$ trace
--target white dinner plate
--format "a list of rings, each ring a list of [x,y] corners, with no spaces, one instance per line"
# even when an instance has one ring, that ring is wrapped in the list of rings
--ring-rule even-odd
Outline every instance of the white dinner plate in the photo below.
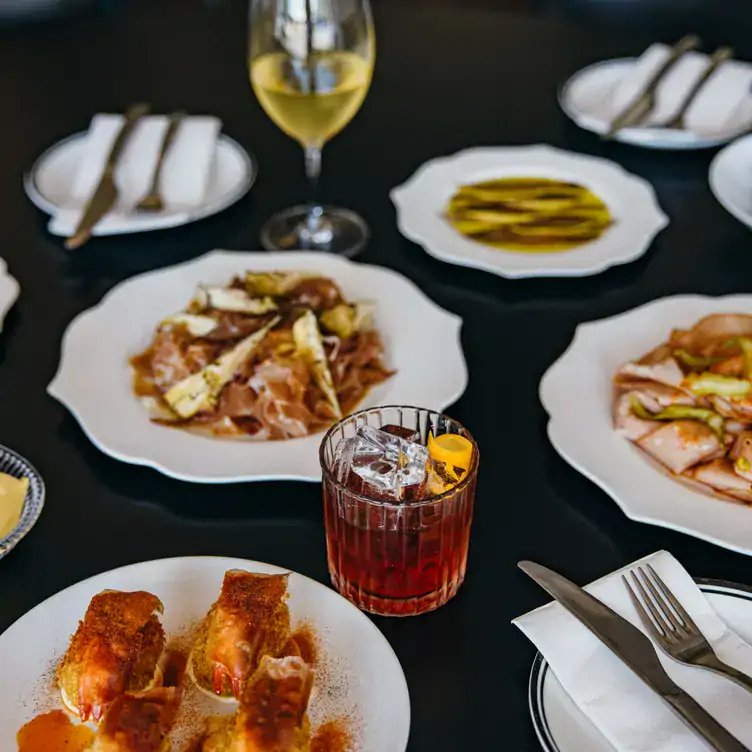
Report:
[[[226,570],[235,569],[271,574],[286,572],[278,567],[254,561],[219,557],[182,557],[138,563],[100,574],[63,590],[32,609],[0,636],[0,653],[3,657],[3,669],[0,673],[0,750],[16,749],[16,731],[38,713],[62,707],[50,673],[61,658],[92,597],[105,589],[128,591],[146,590],[160,598],[164,606],[163,622],[169,647],[170,638],[187,636],[217,598]],[[410,702],[405,678],[398,660],[385,638],[367,617],[335,591],[302,575],[291,573],[288,585],[292,626],[306,623],[316,636],[319,656],[309,713],[313,727],[337,717],[348,716],[356,752],[405,752],[410,727]],[[218,701],[191,690],[185,701],[190,704],[189,725],[198,725],[205,714],[234,713],[235,704]],[[175,729],[178,735],[195,730],[183,727]]]
[[[752,228],[752,136],[746,136],[729,145],[715,156],[710,167],[709,180],[711,189],[716,198],[723,207],[738,220],[748,227]]]
[[[612,411],[613,376],[620,365],[640,357],[665,341],[673,328],[689,328],[708,314],[729,312],[752,313],[752,295],[739,295],[714,298],[693,295],[663,298],[614,317],[579,325],[568,349],[546,372],[540,384],[540,399],[549,416],[548,436],[558,453],[570,464],[608,493],[630,519],[672,529],[742,553],[752,553],[752,508],[696,489],[677,481],[613,428]]]
[[[605,133],[607,125],[598,118],[599,106],[611,93],[635,62],[635,57],[603,61],[587,67],[574,74],[560,89],[558,98],[560,106],[567,116],[583,129],[600,134]],[[723,130],[711,136],[702,136],[689,131],[652,127],[625,128],[613,135],[614,140],[646,148],[669,150],[691,150],[715,147],[733,140],[752,127],[752,96],[748,96]]]
[[[218,213],[235,203],[249,191],[257,177],[257,168],[254,160],[237,142],[224,134],[220,134],[217,140],[215,156],[208,182],[205,199],[201,205],[187,212],[174,213],[169,219],[155,215],[146,215],[134,218],[133,224],[123,225],[109,234],[125,234],[181,226]],[[24,177],[24,187],[28,196],[38,208],[50,215],[73,202],[73,189],[79,163],[84,154],[87,132],[79,132],[55,144],[42,154]],[[102,225],[93,227],[93,235],[103,235]]]
[[[0,331],[2,331],[5,317],[17,299],[20,291],[19,283],[11,276],[7,269],[7,263],[0,257]]]
[[[529,707],[534,728],[544,752],[615,752],[613,747],[567,694],[541,654],[537,653],[531,672],[528,691]],[[726,583],[699,580],[699,585],[713,607],[730,628],[748,642],[752,643],[752,594],[748,589]]]
[[[469,149],[450,157],[439,158],[426,163],[404,184],[390,192],[396,206],[398,226],[403,235],[422,246],[431,255],[443,261],[484,270],[507,278],[570,276],[576,277],[599,273],[612,266],[633,261],[644,254],[655,236],[669,221],[658,205],[654,190],[648,182],[627,172],[616,164],[606,160],[556,149],[546,145],[522,147],[494,147]],[[467,238],[454,229],[445,217],[447,205],[461,185],[506,177],[544,177],[579,183],[592,191],[606,203],[614,219],[613,225],[598,239],[571,250],[558,252],[521,252],[499,249]]]
[[[390,404],[423,406],[440,411],[455,402],[465,391],[468,375],[460,340],[461,319],[437,306],[406,278],[393,271],[320,253],[286,252],[281,254],[215,251],[193,261],[135,277],[113,288],[100,304],[76,317],[64,335],[59,369],[47,392],[68,407],[92,442],[104,452],[123,461],[150,466],[170,476],[193,482],[219,483],[258,480],[321,480],[318,451],[323,434],[284,441],[221,440],[151,423],[146,409],[132,393],[130,358],[148,347],[160,320],[186,307],[199,283],[223,285],[247,270],[292,270],[315,271],[336,281],[348,300],[368,300],[376,302],[374,323],[384,342],[386,366],[398,372],[369,392],[359,408]]]

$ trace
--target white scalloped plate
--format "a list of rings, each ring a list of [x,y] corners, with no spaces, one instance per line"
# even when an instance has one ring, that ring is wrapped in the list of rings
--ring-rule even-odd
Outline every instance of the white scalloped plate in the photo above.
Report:
[[[0,653],[3,657],[3,669],[0,673],[0,750],[16,750],[16,732],[37,713],[60,707],[58,694],[50,681],[50,668],[60,660],[92,597],[103,590],[148,591],[158,596],[164,605],[163,623],[168,638],[184,634],[201,619],[218,595],[226,570],[234,569],[273,574],[288,571],[266,563],[223,557],[180,557],[137,563],[88,578],[52,596],[21,617],[0,636]],[[353,752],[405,752],[410,726],[410,702],[404,673],[389,643],[367,616],[333,590],[300,574],[291,573],[288,585],[292,624],[308,623],[316,635],[320,658],[309,710],[313,727],[343,715],[352,719]],[[236,705],[202,697],[200,708],[192,700],[190,715],[220,715],[234,712]]]
[[[399,372],[372,390],[359,407],[393,404],[418,405],[441,411],[462,396],[469,379],[460,341],[461,318],[438,307],[407,279],[394,271],[317,253],[266,253],[214,251],[196,260],[136,277],[113,288],[99,305],[79,315],[67,329],[63,341],[60,367],[47,391],[69,409],[92,442],[105,453],[126,462],[150,466],[170,476],[191,482],[224,483],[257,480],[320,480],[318,448],[324,434],[281,442],[235,441],[204,437],[151,423],[144,407],[132,393],[129,357],[147,348],[158,322],[187,305],[198,283],[225,284],[236,274],[249,270],[299,269],[319,272],[337,281],[347,298],[376,301],[375,325],[384,339],[387,365]]]
[[[398,226],[403,235],[424,247],[427,253],[442,261],[480,269],[509,278],[538,277],[577,277],[599,273],[612,266],[631,262],[644,255],[655,235],[670,222],[659,206],[652,186],[646,181],[625,171],[614,162],[556,149],[546,145],[522,147],[495,147],[471,149],[426,163],[404,184],[390,193],[396,207]],[[576,182],[590,189],[606,203],[616,221],[599,239],[569,251],[559,252],[517,252],[494,248],[466,238],[454,229],[443,216],[450,199],[461,185],[506,177],[545,177]]]
[[[0,331],[2,331],[5,317],[17,299],[20,291],[20,287],[17,281],[8,273],[6,262],[0,258]]]
[[[540,399],[549,415],[548,436],[556,450],[565,460],[609,494],[630,519],[669,528],[742,553],[752,554],[752,508],[703,493],[677,481],[646,458],[633,444],[614,431],[612,421],[612,378],[618,367],[625,362],[639,357],[665,340],[672,328],[688,328],[704,316],[720,312],[752,313],[752,295],[738,295],[715,298],[703,296],[676,296],[657,300],[617,316],[579,325],[568,349],[546,372],[540,384]]]

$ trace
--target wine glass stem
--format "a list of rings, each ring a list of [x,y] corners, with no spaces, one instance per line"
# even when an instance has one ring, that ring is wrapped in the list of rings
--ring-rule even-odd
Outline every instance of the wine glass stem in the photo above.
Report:
[[[318,187],[321,170],[322,150],[317,146],[307,146],[305,150],[306,173],[310,186],[309,210],[301,236],[304,242],[310,242],[319,245],[327,243],[327,237],[331,238],[331,228],[327,227],[323,217],[323,209],[318,200]]]

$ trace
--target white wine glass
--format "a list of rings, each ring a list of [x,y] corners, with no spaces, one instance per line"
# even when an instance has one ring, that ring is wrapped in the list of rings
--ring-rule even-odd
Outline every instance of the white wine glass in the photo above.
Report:
[[[250,0],[249,67],[251,83],[261,106],[278,127],[302,145],[305,153],[306,172],[311,186],[311,199],[308,205],[294,207],[271,217],[262,230],[261,241],[268,250],[315,250],[352,256],[362,249],[370,234],[364,220],[350,210],[320,205],[317,196],[323,146],[349,123],[364,101],[372,78],[375,55],[375,40],[369,0]]]

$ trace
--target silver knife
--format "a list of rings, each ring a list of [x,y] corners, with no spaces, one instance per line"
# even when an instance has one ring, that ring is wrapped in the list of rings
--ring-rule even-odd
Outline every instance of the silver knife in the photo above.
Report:
[[[149,104],[138,104],[132,106],[126,111],[123,124],[111,148],[101,177],[97,187],[86,205],[82,216],[74,233],[65,243],[65,247],[70,250],[80,247],[90,238],[94,227],[100,220],[114,205],[118,197],[118,193],[114,178],[115,169],[129,137],[138,121],[149,112]]]
[[[562,576],[538,564],[528,561],[521,561],[517,565],[544,589],[568,611],[578,619],[646,684],[671,706],[674,711],[718,752],[750,752],[747,748],[733,736],[670,678],[661,665],[651,641],[641,631],[596,598]]]
[[[618,130],[641,124],[655,107],[655,92],[662,79],[686,53],[698,47],[701,43],[699,37],[692,35],[684,36],[672,49],[670,55],[666,60],[652,75],[646,84],[643,91],[638,98],[625,108],[611,123],[608,130],[602,137],[607,139],[612,137]]]

